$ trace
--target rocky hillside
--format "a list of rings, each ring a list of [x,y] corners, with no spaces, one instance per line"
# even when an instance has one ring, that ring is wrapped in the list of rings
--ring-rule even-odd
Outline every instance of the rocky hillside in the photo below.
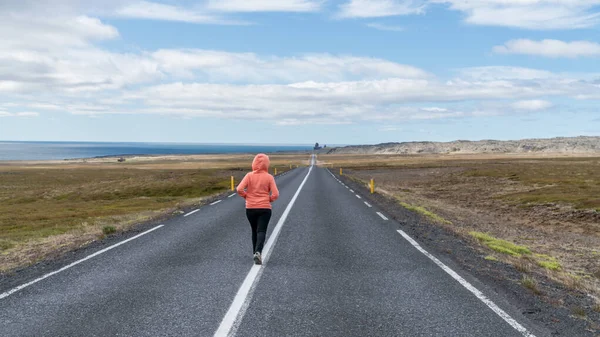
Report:
[[[375,145],[368,145],[352,146],[333,148],[326,151],[320,151],[330,154],[465,154],[488,153],[559,153],[600,154],[600,137],[575,137],[571,138],[531,139],[508,141],[485,140],[479,141],[465,141],[461,140],[449,142],[417,142],[387,143]]]

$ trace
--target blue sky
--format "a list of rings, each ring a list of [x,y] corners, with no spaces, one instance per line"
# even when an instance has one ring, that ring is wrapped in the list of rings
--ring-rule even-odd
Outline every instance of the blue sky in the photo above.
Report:
[[[600,135],[600,0],[369,0],[322,1],[318,0],[269,0],[169,1],[105,0],[101,5],[79,0],[54,0],[50,6],[33,0],[4,0],[0,5],[0,18],[4,27],[0,32],[0,140],[121,141],[227,143],[353,144],[419,140],[448,141],[458,139],[504,139],[588,135]]]

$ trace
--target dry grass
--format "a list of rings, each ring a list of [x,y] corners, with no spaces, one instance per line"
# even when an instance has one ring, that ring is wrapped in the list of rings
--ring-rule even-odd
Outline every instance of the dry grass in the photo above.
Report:
[[[36,163],[27,165],[15,163],[0,163],[0,272],[35,262],[47,256],[59,253],[112,233],[126,229],[132,225],[201,201],[207,196],[230,189],[230,176],[234,176],[237,183],[250,168],[252,156],[241,155],[237,156],[211,156],[209,160],[181,161],[171,160],[114,162]],[[272,173],[275,167],[281,173],[293,166],[307,164],[306,156],[272,155]]]
[[[517,260],[513,262],[513,264],[517,270],[523,273],[530,273],[532,268],[532,266],[528,259],[517,259]]]
[[[378,192],[397,198],[406,204],[426,210],[453,224],[439,223],[461,235],[469,236],[469,232],[481,232],[514,245],[528,248],[534,254],[526,254],[519,258],[506,253],[494,256],[529,272],[547,275],[573,289],[582,290],[600,297],[600,229],[600,157],[579,157],[568,155],[495,155],[319,155],[320,163],[336,171],[340,167],[344,167],[344,174],[365,184],[373,178]],[[484,243],[485,251],[504,249],[503,245],[490,246]]]
[[[534,294],[539,295],[541,294],[541,290],[539,288],[538,283],[533,277],[527,276],[523,276],[521,283],[524,287],[531,290]]]
[[[577,306],[572,308],[572,313],[577,317],[582,319],[586,318],[587,315],[585,309]]]

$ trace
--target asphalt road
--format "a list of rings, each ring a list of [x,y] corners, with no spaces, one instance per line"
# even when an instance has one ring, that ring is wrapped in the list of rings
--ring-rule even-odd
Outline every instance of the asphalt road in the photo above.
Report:
[[[400,234],[401,225],[385,217],[374,205],[367,205],[359,195],[368,191],[350,191],[324,168],[297,168],[276,179],[282,197],[275,202],[269,230],[270,245],[263,267],[253,266],[249,224],[246,219],[243,200],[236,196],[203,207],[192,214],[169,219],[162,226],[8,295],[9,288],[0,290],[0,336],[211,336],[223,334],[244,336],[545,336],[545,332],[531,323],[514,308],[466,273],[446,263],[467,285],[462,284],[440,266],[422,252]],[[478,298],[468,286],[474,287],[484,299]],[[500,308],[501,315],[494,311],[493,307]]]

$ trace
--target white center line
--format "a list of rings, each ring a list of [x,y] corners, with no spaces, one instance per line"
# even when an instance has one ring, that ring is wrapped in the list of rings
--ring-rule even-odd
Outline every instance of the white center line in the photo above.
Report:
[[[214,335],[216,337],[221,337],[234,336],[241,322],[250,303],[256,285],[260,279],[263,269],[260,265],[253,265],[238,291],[232,303]],[[265,266],[270,255],[270,252],[275,243],[283,225],[295,202],[299,194],[306,182],[312,170],[313,166],[311,166],[306,176],[280,218],[263,249],[263,266]]]
[[[372,207],[372,205],[371,205],[367,202],[366,201],[364,202],[368,207]]]
[[[362,198],[358,195],[355,196],[360,199]]]
[[[111,246],[101,250],[86,257],[70,264],[55,271],[49,273],[32,281],[19,286],[1,294],[0,295],[0,299],[5,298],[16,292],[36,283],[42,280],[59,273],[92,258],[108,251],[126,243],[140,237],[153,231],[164,226],[165,225],[159,225],[145,232],[139,234],[135,236]]]
[[[387,221],[389,219],[380,212],[377,212],[378,215],[383,219]]]
[[[186,217],[195,213],[199,211],[201,209],[197,209],[195,210],[190,212],[184,215],[184,217]]]
[[[227,197],[230,198],[236,195],[236,193],[234,193],[230,195]]]
[[[218,200],[210,204],[212,206],[217,204],[221,202],[223,200]]]
[[[510,325],[524,336],[527,337],[536,337],[520,324],[488,298],[480,291],[459,275],[440,261],[434,256],[421,247],[419,244],[402,230],[396,230],[418,250],[426,256],[458,282],[472,293],[485,304]]]

